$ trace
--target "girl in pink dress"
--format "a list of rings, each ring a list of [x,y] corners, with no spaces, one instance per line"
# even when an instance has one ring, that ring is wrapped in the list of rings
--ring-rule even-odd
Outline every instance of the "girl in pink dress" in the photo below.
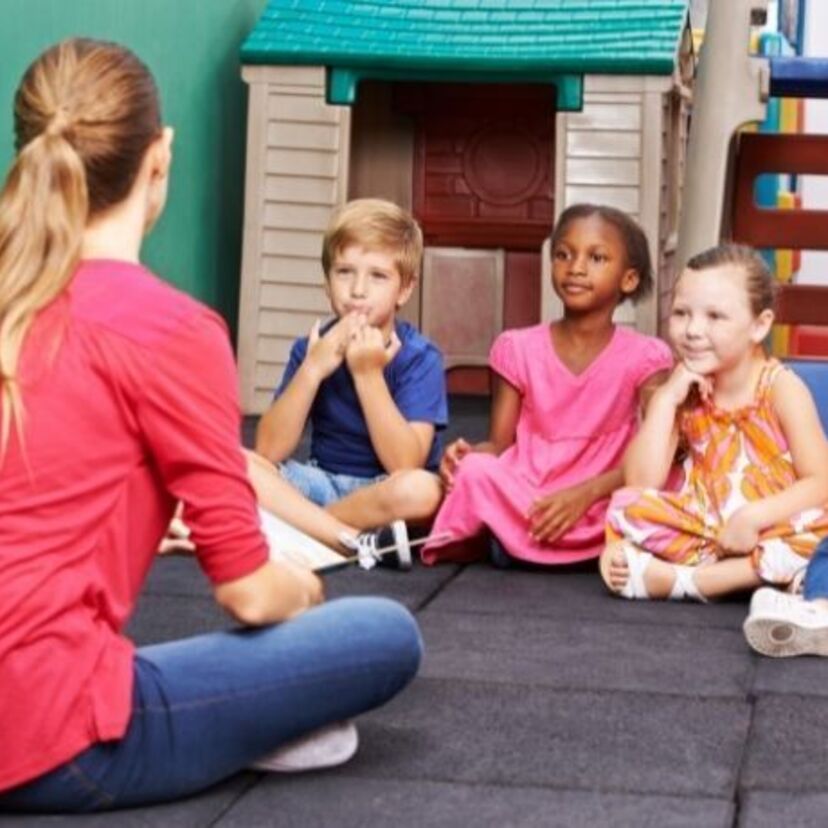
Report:
[[[652,271],[646,236],[633,220],[614,208],[584,204],[570,207],[561,216],[552,234],[553,288],[564,304],[564,317],[556,322],[503,332],[491,348],[490,363],[495,379],[489,441],[472,446],[461,438],[447,448],[439,470],[447,492],[432,529],[433,541],[423,548],[424,563],[485,557],[488,545],[497,564],[514,559],[541,565],[567,564],[597,557],[603,548],[605,514],[610,494],[623,483],[619,462],[637,426],[639,408],[672,367],[671,352],[664,342],[612,324],[613,313],[620,301],[640,299],[652,289]]]

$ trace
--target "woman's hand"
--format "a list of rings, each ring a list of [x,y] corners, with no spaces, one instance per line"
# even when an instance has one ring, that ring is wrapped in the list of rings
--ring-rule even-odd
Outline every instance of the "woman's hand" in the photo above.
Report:
[[[403,345],[394,330],[391,334],[390,341],[386,344],[382,330],[365,324],[353,331],[345,352],[345,358],[349,371],[353,376],[373,371],[382,371],[394,358]]]
[[[251,574],[216,586],[214,592],[217,602],[239,622],[249,626],[259,626],[287,621],[325,600],[322,581],[311,570],[283,561],[269,561]]]
[[[472,447],[464,438],[459,438],[449,445],[445,450],[442,457],[439,468],[439,475],[447,491],[451,490],[454,480],[454,476],[463,458],[473,451]]]
[[[718,556],[723,557],[747,555],[755,549],[758,543],[761,524],[756,513],[756,506],[760,501],[742,506],[731,516],[721,531],[718,538],[719,549]]]
[[[289,574],[290,578],[295,580],[299,593],[304,597],[303,606],[288,617],[293,617],[305,610],[322,603],[325,599],[323,580],[311,570],[288,561],[282,561],[277,565],[282,568],[284,574]]]
[[[537,499],[530,508],[527,516],[530,524],[530,534],[534,541],[550,543],[562,536],[578,521],[595,501],[589,486],[585,484],[579,484],[556,491]]]

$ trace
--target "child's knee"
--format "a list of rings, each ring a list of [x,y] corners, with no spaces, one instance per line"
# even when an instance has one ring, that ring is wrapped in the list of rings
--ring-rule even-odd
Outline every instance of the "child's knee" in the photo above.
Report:
[[[434,515],[442,499],[442,484],[436,475],[421,469],[394,472],[387,481],[388,508],[393,514],[403,516],[407,519],[425,519]]]

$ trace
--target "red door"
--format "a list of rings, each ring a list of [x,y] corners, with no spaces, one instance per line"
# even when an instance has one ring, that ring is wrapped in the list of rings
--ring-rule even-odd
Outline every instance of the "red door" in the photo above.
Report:
[[[504,249],[503,324],[506,328],[532,324],[540,320],[540,247],[551,228],[554,212],[553,196],[555,92],[552,86],[526,85],[399,84],[396,91],[397,106],[415,119],[414,182],[414,211],[423,228],[427,246]],[[489,388],[485,370],[456,368],[450,377],[450,390],[484,392]]]

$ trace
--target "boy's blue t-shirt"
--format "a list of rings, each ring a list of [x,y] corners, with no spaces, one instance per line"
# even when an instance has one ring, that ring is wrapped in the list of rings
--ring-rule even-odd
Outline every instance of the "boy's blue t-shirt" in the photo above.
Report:
[[[385,472],[373,448],[367,426],[350,372],[344,362],[338,369],[321,383],[309,415],[312,426],[311,457],[324,469],[333,473],[372,478]],[[394,328],[403,346],[385,369],[384,374],[391,396],[402,415],[408,422],[426,422],[435,424],[435,435],[426,463],[426,469],[437,470],[442,448],[441,431],[446,427],[448,418],[446,388],[442,356],[438,348],[407,322],[397,320]],[[277,398],[288,385],[306,356],[309,338],[303,336],[294,342],[282,380],[275,393]]]

